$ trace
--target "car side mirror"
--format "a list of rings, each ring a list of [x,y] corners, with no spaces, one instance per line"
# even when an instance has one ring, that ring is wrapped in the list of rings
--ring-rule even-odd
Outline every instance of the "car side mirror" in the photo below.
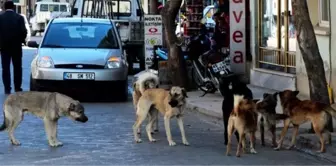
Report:
[[[28,47],[37,48],[39,47],[39,44],[35,41],[28,41],[27,45]]]
[[[137,9],[136,12],[137,17],[138,16],[142,16],[142,12],[141,9]]]
[[[127,46],[124,42],[122,45],[122,49],[125,50],[127,49]]]
[[[120,23],[116,23],[116,28],[119,28],[120,27]]]
[[[73,8],[71,15],[72,14],[73,15],[77,15],[78,13],[78,8]]]

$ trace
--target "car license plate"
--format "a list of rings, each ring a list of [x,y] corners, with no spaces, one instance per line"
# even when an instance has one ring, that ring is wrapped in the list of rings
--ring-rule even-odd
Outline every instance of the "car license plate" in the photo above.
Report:
[[[140,68],[140,64],[138,63],[133,63],[133,68]]]
[[[223,61],[212,65],[212,68],[215,73],[222,71],[228,70],[229,72],[230,70],[230,66],[228,65]]]
[[[95,73],[73,73],[67,72],[65,73],[64,74],[64,79],[67,80],[95,80]]]

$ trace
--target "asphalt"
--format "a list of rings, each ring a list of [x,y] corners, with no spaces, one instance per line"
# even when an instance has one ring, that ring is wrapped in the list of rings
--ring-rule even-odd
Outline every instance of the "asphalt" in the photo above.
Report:
[[[74,122],[67,118],[64,118],[59,121],[58,134],[59,140],[64,144],[62,147],[52,148],[48,146],[42,120],[29,114],[25,115],[24,119],[15,132],[16,137],[23,144],[20,146],[12,146],[5,132],[0,133],[0,164],[3,165],[225,165],[259,165],[263,164],[278,165],[283,164],[290,165],[331,165],[335,164],[306,154],[295,151],[275,151],[270,147],[261,147],[258,143],[256,147],[258,154],[243,154],[240,159],[234,156],[225,156],[225,147],[223,143],[223,133],[222,128],[209,123],[201,116],[193,112],[187,112],[184,121],[186,133],[190,146],[182,146],[180,133],[175,118],[171,123],[172,135],[177,145],[173,147],[168,146],[164,131],[162,115],[160,119],[159,133],[154,134],[154,138],[159,139],[157,143],[149,143],[145,132],[141,136],[143,143],[135,143],[133,140],[132,127],[135,118],[132,103],[131,96],[129,96],[129,101],[121,103],[116,102],[102,103],[83,103],[85,108],[85,112],[89,118],[88,123],[82,123]],[[23,89],[28,91],[30,68],[30,62],[35,51],[34,49],[25,49],[23,59],[24,74],[23,79]],[[6,96],[3,93],[2,83],[0,83],[0,101],[3,102]],[[234,141],[231,154],[235,154],[236,146],[236,141]],[[0,123],[2,123],[3,116],[0,113]]]

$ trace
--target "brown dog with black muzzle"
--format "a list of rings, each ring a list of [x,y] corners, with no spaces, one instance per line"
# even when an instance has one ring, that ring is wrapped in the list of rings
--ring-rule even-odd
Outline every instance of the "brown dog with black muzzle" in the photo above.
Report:
[[[250,153],[257,153],[254,146],[255,144],[255,133],[257,130],[258,117],[258,113],[256,111],[256,102],[259,100],[244,99],[244,95],[234,95],[234,106],[233,110],[230,115],[228,125],[228,139],[227,150],[226,155],[230,155],[231,147],[231,137],[235,129],[236,130],[237,130],[239,134],[239,141],[237,151],[235,156],[240,157],[241,153],[241,148],[243,148],[243,153],[245,153],[245,134],[248,133],[250,137]]]
[[[183,123],[183,111],[185,106],[187,95],[185,89],[180,87],[174,86],[168,91],[164,89],[160,88],[150,89],[146,90],[139,99],[138,101],[136,114],[137,116],[136,120],[133,126],[133,131],[135,142],[139,143],[142,142],[137,133],[138,130],[144,120],[148,117],[149,119],[148,123],[146,127],[146,131],[150,142],[154,142],[157,140],[152,137],[151,132],[152,125],[154,121],[153,111],[157,111],[161,112],[164,116],[164,124],[168,141],[170,146],[175,146],[176,144],[172,139],[170,127],[170,119],[176,116],[178,124],[180,129],[182,137],[182,141],[184,145],[189,145],[189,144],[186,138]],[[151,109],[152,106],[156,109]]]
[[[285,90],[276,94],[279,99],[284,113],[290,117],[284,121],[284,127],[281,133],[280,139],[278,142],[278,147],[274,150],[278,150],[281,148],[283,141],[288,129],[289,125],[293,124],[294,129],[293,131],[292,140],[290,146],[286,149],[290,149],[295,146],[296,141],[296,137],[298,133],[299,125],[308,122],[312,122],[313,128],[317,136],[319,137],[321,146],[320,150],[316,152],[325,152],[325,142],[323,136],[323,132],[326,132],[328,136],[328,140],[331,140],[330,132],[326,129],[326,125],[328,121],[328,114],[332,115],[332,117],[336,118],[336,111],[329,105],[309,100],[301,100],[297,98],[299,91]]]

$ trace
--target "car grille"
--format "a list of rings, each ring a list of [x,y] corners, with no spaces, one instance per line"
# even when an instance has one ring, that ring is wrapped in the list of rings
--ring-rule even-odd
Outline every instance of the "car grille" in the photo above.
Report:
[[[102,65],[83,64],[58,64],[60,65],[55,65],[55,68],[59,68],[74,69],[103,69],[106,67]],[[79,65],[83,67],[78,67]]]

